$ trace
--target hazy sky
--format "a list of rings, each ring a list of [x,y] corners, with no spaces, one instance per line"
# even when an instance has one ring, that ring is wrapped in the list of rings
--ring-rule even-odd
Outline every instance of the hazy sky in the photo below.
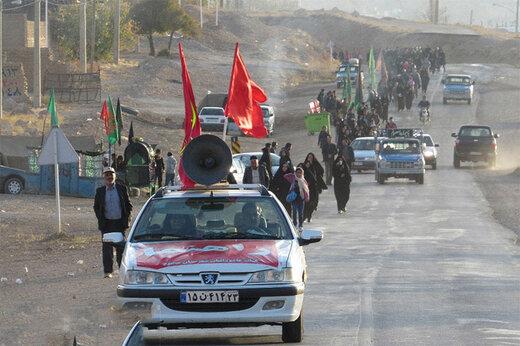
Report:
[[[381,17],[387,16],[406,19],[423,20],[427,14],[429,7],[429,0],[302,0],[302,6],[311,9],[317,9],[324,8],[329,9],[336,7],[349,12],[356,10],[362,14]],[[495,27],[497,23],[501,26],[503,22],[507,22],[511,26],[515,19],[515,14],[510,10],[493,5],[494,3],[499,4],[514,10],[516,5],[516,0],[440,0],[441,18],[443,22],[447,16],[448,23],[462,23],[469,24],[471,8],[473,11],[473,23],[475,24]]]

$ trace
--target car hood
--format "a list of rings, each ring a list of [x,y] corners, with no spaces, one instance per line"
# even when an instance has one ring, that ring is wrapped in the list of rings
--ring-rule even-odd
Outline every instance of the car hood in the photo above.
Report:
[[[375,151],[373,150],[354,150],[354,153],[355,159],[363,159],[368,158],[375,159]]]
[[[382,156],[386,161],[391,162],[414,162],[420,159],[422,155],[418,154],[412,154],[414,155],[406,154],[392,154],[388,155],[382,155]]]
[[[194,241],[178,241],[143,243],[130,243],[126,250],[127,267],[131,269],[154,270],[169,273],[182,273],[206,271],[231,272],[248,272],[271,269],[277,269],[287,266],[293,240],[196,240]]]

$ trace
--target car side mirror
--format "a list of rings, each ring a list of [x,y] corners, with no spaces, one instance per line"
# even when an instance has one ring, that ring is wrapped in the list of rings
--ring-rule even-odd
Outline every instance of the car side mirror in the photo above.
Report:
[[[440,144],[435,144],[435,148],[436,146],[438,149],[439,145]]]
[[[303,230],[300,236],[299,241],[299,245],[303,246],[321,241],[323,238],[323,232],[319,230]]]
[[[451,137],[456,138],[457,136],[457,134],[455,133],[453,133],[452,132]]]
[[[500,135],[499,134],[494,134],[494,138],[498,138],[496,139],[500,138]]]

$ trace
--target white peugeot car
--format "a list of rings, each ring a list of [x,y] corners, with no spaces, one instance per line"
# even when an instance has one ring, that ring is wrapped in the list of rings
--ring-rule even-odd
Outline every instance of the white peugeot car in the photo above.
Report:
[[[260,185],[216,185],[185,190],[170,187],[161,189],[147,201],[137,217],[129,234],[120,271],[120,280],[117,290],[118,296],[124,301],[152,301],[150,325],[176,328],[193,327],[281,325],[283,342],[298,342],[302,341],[303,325],[302,309],[306,279],[306,264],[303,246],[322,240],[322,231],[305,230],[300,233],[296,230],[283,206],[274,195]]]

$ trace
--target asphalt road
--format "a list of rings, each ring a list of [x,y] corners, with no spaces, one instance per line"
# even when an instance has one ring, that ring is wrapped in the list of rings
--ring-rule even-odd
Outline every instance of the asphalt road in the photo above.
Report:
[[[433,80],[429,96],[433,101],[433,124],[426,129],[440,145],[439,170],[427,172],[424,186],[403,180],[391,180],[384,185],[375,184],[373,174],[356,174],[351,189],[352,193],[346,215],[337,215],[332,191],[323,193],[316,219],[305,227],[325,230],[325,240],[308,247],[309,279],[305,301],[305,336],[303,345],[520,345],[520,252],[514,233],[497,223],[471,172],[474,168],[456,170],[452,168],[452,153],[453,139],[449,136],[462,124],[475,123],[479,99],[478,85],[490,81],[500,69],[479,65],[449,66],[449,72],[465,71],[477,79],[476,98],[471,106],[461,103],[443,105],[439,77]],[[192,330],[176,332],[175,344],[281,344],[280,328],[262,327],[257,329]],[[398,126],[419,126],[415,111],[396,115]]]

